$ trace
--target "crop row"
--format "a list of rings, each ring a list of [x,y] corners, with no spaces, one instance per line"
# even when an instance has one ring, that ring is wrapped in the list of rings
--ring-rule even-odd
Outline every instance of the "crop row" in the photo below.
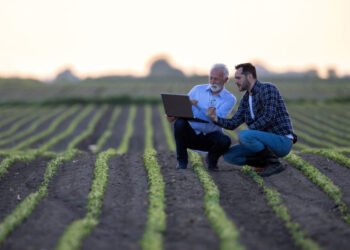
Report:
[[[6,239],[7,235],[13,231],[24,219],[28,217],[35,208],[40,201],[47,195],[48,190],[48,186],[51,180],[55,174],[57,170],[57,168],[62,162],[67,161],[72,159],[77,152],[76,150],[71,150],[59,155],[48,164],[44,177],[44,181],[41,184],[38,190],[30,194],[21,202],[17,205],[13,212],[6,216],[4,220],[0,224],[0,244]]]
[[[342,116],[335,116],[339,120],[331,119],[325,119],[325,116],[318,115],[319,113],[323,114],[328,112],[326,106],[319,107],[306,105],[307,109],[299,105],[289,105],[293,119],[295,130],[299,137],[299,143],[295,145],[295,149],[303,149],[313,147],[322,148],[349,147],[349,119],[346,119],[347,113],[343,111]],[[41,108],[37,107],[25,108],[18,108],[15,110],[22,114],[28,114],[21,118],[16,116],[15,113],[6,117],[8,118],[15,118],[11,121],[16,121],[9,127],[0,125],[0,147],[7,149],[16,143],[11,150],[24,150],[30,145],[46,137],[51,133],[59,126],[61,121],[68,116],[67,112],[72,112],[77,106],[68,109],[53,121],[57,125],[51,124],[50,128],[38,130],[38,128],[43,126],[44,122],[54,116],[55,111],[50,108]],[[329,115],[335,115],[337,114],[331,107],[327,107],[331,110]],[[26,128],[22,125],[30,123]],[[1,126],[5,129],[1,130]]]
[[[52,112],[50,109],[40,109],[36,112],[31,112],[24,114],[21,113],[23,112],[19,112],[19,116],[16,112],[12,117],[8,117],[8,118],[12,118],[9,123],[13,125],[8,129],[4,131],[0,132],[0,139],[2,140],[7,137],[12,135],[19,129],[27,124],[31,124],[35,119],[39,119],[41,115],[46,115],[47,113]],[[5,119],[1,121],[5,121],[7,119]],[[4,144],[3,140],[1,143]],[[8,124],[4,125],[7,126],[7,125]],[[23,111],[25,110],[20,110]]]
[[[236,226],[230,221],[228,219],[224,211],[220,206],[219,201],[219,190],[208,173],[204,168],[200,156],[191,150],[192,165],[205,190],[205,200],[206,212],[210,222],[211,222],[214,229],[221,239],[222,249],[239,249],[244,248],[238,244],[239,233]],[[288,211],[287,207],[283,205],[280,195],[277,190],[274,190],[265,186],[262,177],[258,176],[250,167],[246,166],[242,168],[243,172],[251,176],[252,178],[263,190],[268,203],[274,211],[278,217],[284,221],[286,227],[289,231],[295,241],[295,244],[303,249],[320,249],[320,247],[305,234],[298,223],[292,221]],[[172,137],[170,137],[170,129],[165,126],[164,129],[167,136],[167,140],[170,150],[174,150],[175,146]],[[230,135],[236,137],[233,132],[229,132]]]
[[[67,150],[63,153],[58,155],[53,161],[48,164],[43,182],[37,191],[31,194],[22,201],[14,210],[10,215],[8,215],[0,225],[0,244],[11,231],[27,217],[28,217],[37,204],[47,195],[48,184],[54,175],[59,165],[64,161],[70,160],[76,155],[77,151],[73,148],[81,141],[92,133],[98,120],[106,109],[107,108],[102,108],[97,114],[85,131],[73,140]],[[30,161],[39,155],[47,155],[47,153],[43,150],[56,141],[67,135],[67,131],[71,131],[75,128],[71,127],[71,128],[53,138],[45,145],[43,145],[42,149],[23,152],[12,153],[11,155],[1,162],[0,169],[0,178],[15,161]],[[82,119],[87,113],[91,111],[91,106],[81,113],[81,115],[76,117],[75,122],[71,123],[76,125],[78,121]],[[53,156],[50,152],[48,156]],[[109,155],[109,151],[105,154]]]
[[[33,107],[27,108],[17,108],[13,107],[8,109],[2,110],[0,112],[1,118],[2,118],[0,122],[0,128],[2,128],[12,124],[13,123],[19,121],[17,120],[23,117],[30,116],[34,110],[34,108]]]
[[[47,155],[53,158],[47,166],[44,180],[37,191],[25,198],[0,224],[0,244],[5,240],[9,233],[25,219],[29,216],[38,203],[47,195],[49,183],[54,176],[59,166],[62,162],[70,160],[79,153],[75,149],[80,142],[93,134],[98,122],[107,110],[107,106],[100,107],[90,121],[88,126],[68,144],[66,151],[60,154],[47,151],[55,144],[70,135],[84,118],[93,110],[93,106],[87,106],[72,120],[67,129],[53,137],[35,150],[27,150],[32,143],[47,136],[53,132],[64,119],[78,111],[78,107],[63,113],[45,130],[28,138],[17,146],[10,149],[9,154],[0,164],[0,180],[14,161],[30,161],[39,155]],[[78,219],[69,225],[57,244],[57,249],[79,249],[83,240],[95,227],[99,223],[106,185],[108,181],[108,163],[111,157],[127,153],[130,139],[133,133],[133,128],[135,121],[136,107],[132,106],[129,113],[126,130],[118,148],[101,151],[103,145],[111,135],[113,123],[117,122],[120,109],[115,108],[104,133],[97,139],[95,152],[98,153],[95,165],[93,181],[88,198],[86,216]],[[150,106],[144,106],[145,117],[144,124],[145,129],[144,164],[147,171],[149,188],[148,193],[149,202],[148,217],[141,245],[145,249],[163,249],[163,234],[166,228],[166,222],[164,188],[164,181],[162,176],[153,143],[153,131],[151,121],[151,111]],[[219,238],[222,249],[245,249],[239,242],[239,230],[233,221],[229,219],[220,203],[220,191],[204,166],[202,157],[197,153],[190,151],[190,157],[194,171],[203,187],[204,193],[203,201],[207,218],[213,229]],[[283,221],[286,228],[294,240],[296,245],[304,249],[317,249],[321,248],[303,230],[299,224],[293,221],[277,190],[266,187],[262,178],[257,175],[248,167],[243,167],[242,171],[253,179],[263,191],[268,204],[278,217]],[[338,207],[345,222],[350,223],[350,217],[348,208],[342,199],[342,192],[331,180],[321,173],[311,164],[301,159],[295,151],[285,158],[292,165],[319,187],[332,199]],[[345,167],[349,167],[349,158],[335,151],[310,149],[305,145],[302,151],[324,156],[338,162]],[[171,130],[163,114],[161,120],[169,149],[173,152],[175,148]],[[228,132],[232,137],[237,138],[234,132]],[[162,108],[157,109],[162,113]]]
[[[303,129],[307,128],[315,134],[313,135],[323,138],[332,142],[336,144],[343,144],[347,145],[349,139],[350,141],[349,129],[346,123],[341,124],[347,127],[344,128],[335,122],[323,119],[318,119],[314,117],[309,116],[300,112],[293,113],[293,120],[295,121],[297,120],[296,124],[300,125]]]

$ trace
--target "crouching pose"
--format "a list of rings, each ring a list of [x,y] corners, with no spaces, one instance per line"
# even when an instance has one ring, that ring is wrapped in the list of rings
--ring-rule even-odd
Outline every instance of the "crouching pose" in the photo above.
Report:
[[[223,155],[229,148],[231,144],[231,139],[223,133],[222,128],[213,123],[207,115],[206,112],[208,107],[212,107],[221,116],[226,117],[233,108],[233,107],[236,102],[235,96],[226,89],[224,85],[228,82],[229,73],[227,67],[223,64],[214,64],[210,71],[209,78],[209,83],[194,86],[188,94],[193,104],[192,109],[195,117],[208,121],[208,123],[202,123],[174,117],[167,117],[170,122],[175,121],[174,126],[174,133],[176,144],[177,161],[178,161],[176,168],[179,169],[186,169],[188,164],[188,159],[187,148],[208,152],[206,159],[206,162],[209,170],[214,171],[218,170],[217,164],[219,157]]]
[[[291,151],[293,143],[296,143],[296,136],[293,132],[291,121],[284,102],[276,86],[272,84],[260,82],[257,78],[255,67],[249,63],[236,65],[235,81],[239,91],[246,91],[240,103],[237,111],[231,119],[226,119],[218,115],[214,109],[209,108],[207,112],[214,123],[224,128],[233,130],[245,122],[249,129],[239,132],[239,143],[231,147],[224,155],[224,160],[232,164],[241,165],[246,164],[255,167],[255,170],[263,177],[282,172],[285,168],[281,163],[278,158],[286,156]]]

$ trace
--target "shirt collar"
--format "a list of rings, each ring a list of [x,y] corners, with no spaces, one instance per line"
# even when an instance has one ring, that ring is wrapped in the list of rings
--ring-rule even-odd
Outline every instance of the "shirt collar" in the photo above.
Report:
[[[254,86],[251,91],[252,93],[252,95],[256,95],[259,91],[261,84],[257,79],[254,85]]]

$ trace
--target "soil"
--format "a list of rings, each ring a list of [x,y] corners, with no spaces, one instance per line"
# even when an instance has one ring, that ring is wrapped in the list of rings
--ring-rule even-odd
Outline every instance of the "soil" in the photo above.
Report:
[[[214,180],[220,191],[220,201],[227,214],[236,224],[240,231],[240,237],[241,243],[249,249],[296,249],[290,235],[284,227],[282,221],[278,218],[267,204],[267,202],[262,191],[254,181],[240,171],[240,167],[234,166],[224,163],[221,158],[219,164],[221,172],[215,173],[211,173]]]
[[[38,118],[33,115],[29,115],[31,116],[31,119],[23,124],[19,127],[18,128],[14,133],[1,137],[1,139],[5,139],[10,137],[10,136],[26,129],[29,128],[29,127],[32,123],[33,122]],[[11,128],[16,122],[22,120],[20,119],[24,117],[21,117],[19,118],[7,125],[0,128],[0,134],[2,131],[6,131],[6,130]],[[30,116],[25,116],[25,118],[29,117]]]
[[[46,120],[42,123],[32,132],[25,136],[18,139],[12,141],[0,147],[5,149],[7,148],[11,148],[31,137],[36,134],[47,129],[53,121],[63,113],[63,111],[60,112],[49,119]],[[30,126],[29,122],[25,127],[21,128],[24,129],[29,128]]]
[[[346,206],[350,207],[350,184],[348,176],[350,169],[344,166],[342,166],[335,162],[327,158],[318,155],[306,154],[301,154],[300,156],[305,160],[310,163],[319,170],[325,175],[334,183],[340,188],[343,194],[343,201],[348,205]]]
[[[20,121],[22,117],[23,116],[20,116],[18,117],[12,121],[8,122],[7,122],[1,126],[0,127],[0,132],[6,131],[8,129],[18,121]],[[2,117],[2,119],[6,119],[8,117]]]
[[[87,151],[91,150],[88,148],[92,145],[96,145],[96,144],[98,140],[101,136],[105,130],[107,126],[112,113],[113,108],[111,107],[109,107],[104,113],[101,118],[97,123],[93,134],[92,134],[86,138],[81,142],[77,146],[77,148],[80,150]],[[89,123],[89,121],[85,121],[87,122],[82,122],[85,123],[87,126]],[[83,129],[84,130],[79,130],[81,131],[85,130]],[[92,119],[93,115],[91,118]]]
[[[285,171],[279,174],[265,179],[267,185],[274,188],[280,192],[283,202],[287,207],[293,221],[298,222],[311,238],[321,245],[324,249],[347,249],[348,241],[350,234],[350,227],[343,221],[334,201],[327,196],[322,190],[308,179],[298,170],[292,166],[286,163],[283,163],[288,166]],[[318,157],[310,156],[309,160],[314,165],[314,159]]]
[[[113,127],[112,132],[113,130],[112,134],[107,140],[105,144],[102,148],[102,151],[106,150],[109,148],[118,148],[123,136],[126,129],[126,122],[128,118],[129,113],[129,109],[130,110],[128,106],[121,106],[122,109]]]
[[[204,191],[198,179],[192,170],[178,170],[175,168],[176,164],[176,159],[175,154],[168,151],[165,138],[160,121],[159,113],[155,107],[153,110],[153,120],[152,122],[154,131],[162,131],[154,133],[154,142],[157,152],[158,162],[161,167],[161,172],[165,181],[166,210],[167,218],[167,229],[164,236],[165,249],[187,249],[190,245],[192,249],[219,249],[219,241],[210,226],[204,212],[203,201]]]
[[[94,156],[84,153],[79,155],[75,158],[59,167],[55,176],[49,185],[48,196],[42,200],[29,217],[9,236],[1,247],[1,249],[54,249],[55,245],[67,226],[74,220],[84,217],[86,212],[87,198],[91,185],[93,173],[93,168],[95,160]]]
[[[112,157],[109,161],[109,177],[104,198],[100,222],[91,233],[82,243],[82,249],[140,249],[139,242],[142,237],[147,217],[148,203],[148,184],[147,175],[143,164],[144,142],[144,107],[138,107],[134,127],[134,133],[130,141],[129,149],[126,154]],[[19,225],[15,229],[0,246],[0,249],[53,249],[66,228],[71,222],[85,216],[88,195],[93,178],[93,172],[96,156],[88,151],[88,145],[97,141],[108,123],[111,112],[111,108],[99,122],[93,135],[79,145],[83,151],[72,160],[60,165],[49,186],[48,195],[39,203],[30,216]],[[164,249],[220,249],[219,238],[213,231],[206,217],[203,200],[204,191],[191,166],[185,170],[176,170],[176,154],[168,149],[160,120],[160,115],[157,108],[153,107],[154,146],[157,151],[158,160],[165,183],[166,209],[166,230],[164,234]],[[229,218],[233,221],[240,231],[240,243],[248,249],[298,249],[281,221],[268,205],[261,188],[237,166],[227,164],[220,159],[219,164],[220,172],[209,172],[220,191],[220,203]],[[288,167],[284,172],[264,179],[266,185],[278,191],[294,222],[298,222],[304,231],[324,249],[348,249],[348,240],[350,236],[350,226],[344,222],[335,204],[319,187],[312,183],[298,170],[286,162],[282,162]],[[9,172],[0,179],[0,220],[10,213],[19,202],[17,195],[22,199],[31,192],[35,192],[43,178],[45,168],[50,159],[38,158],[28,163],[16,162],[10,167]],[[307,161],[315,166],[341,188],[344,195],[343,199],[350,207],[349,169],[323,157],[306,154],[299,154]],[[115,124],[112,135],[103,147],[103,150],[118,147],[124,134],[129,111],[129,106],[124,106]],[[71,139],[80,134],[86,128],[81,124],[74,132]],[[54,148],[59,151],[64,150],[69,140]]]
[[[4,219],[5,215],[11,212],[16,206],[19,203],[29,194],[37,190],[38,187],[43,180],[46,165],[49,160],[44,158],[40,157],[30,162],[16,162],[9,168],[7,173],[2,177],[0,177],[0,195],[1,199],[0,206],[0,222]]]
[[[138,109],[136,116],[139,122],[135,122],[134,135],[130,141],[128,154],[114,157],[109,161],[109,180],[105,196],[100,222],[91,235],[84,240],[82,249],[140,249],[139,241],[142,237],[147,217],[147,188],[148,188],[146,171],[143,165],[144,137],[143,114],[142,109]],[[115,131],[115,135],[120,135],[124,131]],[[121,137],[119,136],[118,144],[121,142]],[[114,145],[116,141],[109,141]],[[111,144],[106,146],[110,148]]]
[[[54,132],[51,133],[47,136],[41,139],[36,141],[29,146],[32,148],[38,148],[42,145],[49,141],[57,135],[64,131],[68,128],[69,125],[80,112],[82,112],[83,108],[84,107],[80,107],[77,111],[70,115],[61,122],[57,127]],[[97,111],[97,109],[96,109],[89,115],[91,115]]]

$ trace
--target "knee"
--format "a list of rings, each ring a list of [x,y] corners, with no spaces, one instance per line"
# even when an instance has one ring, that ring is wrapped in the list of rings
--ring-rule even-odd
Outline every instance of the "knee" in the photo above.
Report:
[[[238,135],[239,139],[239,142],[243,144],[247,143],[246,142],[251,140],[252,136],[252,134],[250,130],[244,130],[240,131]]]
[[[230,137],[220,132],[215,132],[212,136],[213,143],[217,146],[215,147],[220,147],[221,149],[225,151],[228,150],[231,144],[231,140]]]
[[[179,119],[181,118],[177,119],[176,120],[174,124],[174,128],[175,132],[178,132],[183,130],[188,124],[187,120],[183,119]]]
[[[241,155],[236,152],[231,148],[230,150],[226,152],[223,156],[224,161],[228,163],[236,165],[240,165],[240,166],[245,164],[245,157]]]
[[[231,141],[230,137],[229,137],[225,135],[221,138],[221,144],[224,148],[229,149],[230,145],[231,145]]]

